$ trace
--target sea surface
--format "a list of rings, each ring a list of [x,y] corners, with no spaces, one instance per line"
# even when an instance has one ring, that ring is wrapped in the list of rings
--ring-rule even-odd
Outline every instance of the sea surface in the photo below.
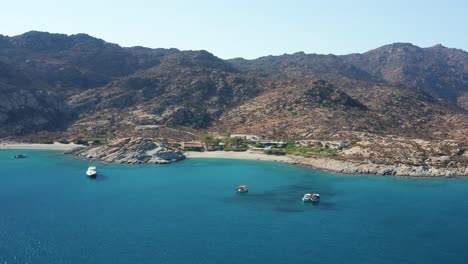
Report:
[[[39,264],[66,263],[252,263],[468,263],[468,181],[464,179],[415,179],[391,177],[338,175],[279,163],[267,162],[211,159],[188,160],[170,165],[119,165],[97,164],[99,176],[95,181],[85,177],[88,162],[53,151],[0,151],[0,264],[24,263]],[[301,203],[301,196],[307,192],[319,192],[323,201],[316,205]],[[236,194],[233,189],[240,184],[248,184],[251,190],[246,194]],[[12,159],[13,154],[26,153],[27,159]]]

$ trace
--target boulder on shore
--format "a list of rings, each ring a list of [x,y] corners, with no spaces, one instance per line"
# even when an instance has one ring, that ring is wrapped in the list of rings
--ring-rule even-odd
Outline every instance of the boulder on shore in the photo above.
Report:
[[[122,138],[102,146],[73,149],[65,153],[84,157],[91,160],[111,163],[132,164],[148,163],[153,164],[164,164],[179,161],[186,158],[184,154],[178,150],[165,146],[162,144],[151,139],[145,138]]]

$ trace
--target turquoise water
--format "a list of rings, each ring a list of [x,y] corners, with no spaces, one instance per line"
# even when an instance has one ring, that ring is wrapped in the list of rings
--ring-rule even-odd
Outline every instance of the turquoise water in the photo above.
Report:
[[[409,179],[390,177],[342,176],[278,163],[226,160],[189,160],[169,165],[97,165],[101,176],[93,181],[86,178],[84,173],[89,163],[56,152],[44,151],[20,151],[30,158],[17,160],[11,157],[19,151],[0,151],[0,263],[220,263],[428,263],[468,263],[468,219],[468,181],[461,179]],[[304,204],[299,200],[305,192],[319,192],[323,198],[319,205]],[[244,195],[234,194],[234,188],[241,184],[249,184],[250,192]]]

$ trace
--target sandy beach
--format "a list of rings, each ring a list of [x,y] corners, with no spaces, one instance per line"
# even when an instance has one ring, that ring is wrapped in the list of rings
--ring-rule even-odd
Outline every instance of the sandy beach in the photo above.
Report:
[[[46,144],[24,143],[0,143],[0,150],[19,149],[40,150],[61,150],[65,151],[73,149],[78,147],[82,147],[82,145],[74,144],[75,143],[64,144],[56,142],[52,144]]]
[[[373,164],[369,163],[363,164],[327,158],[306,158],[298,156],[283,156],[267,155],[262,153],[249,151],[241,152],[234,152],[216,151],[208,152],[189,152],[183,153],[189,158],[214,158],[231,159],[250,160],[273,161],[302,165],[318,169],[351,175],[362,174],[388,175],[418,177],[447,177],[468,176],[468,167],[454,168],[436,168],[420,166],[413,166],[402,164],[395,164],[391,165],[383,164]]]
[[[190,151],[183,153],[189,158],[212,158],[231,159],[250,160],[273,161],[289,163],[295,163],[295,160],[287,156],[265,155],[267,154],[256,152],[251,151],[239,152],[217,151],[213,151],[195,152]]]

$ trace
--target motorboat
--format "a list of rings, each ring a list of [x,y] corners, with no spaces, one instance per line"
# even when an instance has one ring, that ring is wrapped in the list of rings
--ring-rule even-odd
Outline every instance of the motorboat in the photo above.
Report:
[[[246,185],[241,185],[242,186],[238,186],[236,189],[236,192],[239,193],[244,193],[248,192],[248,186]]]
[[[97,171],[95,166],[89,166],[86,172],[86,173],[88,177],[95,178],[97,175]]]
[[[22,154],[18,154],[13,157],[19,159],[22,158],[26,158],[26,155]]]
[[[319,202],[320,200],[320,195],[317,193],[312,194],[308,193],[307,193],[303,196],[302,201],[305,202]]]

